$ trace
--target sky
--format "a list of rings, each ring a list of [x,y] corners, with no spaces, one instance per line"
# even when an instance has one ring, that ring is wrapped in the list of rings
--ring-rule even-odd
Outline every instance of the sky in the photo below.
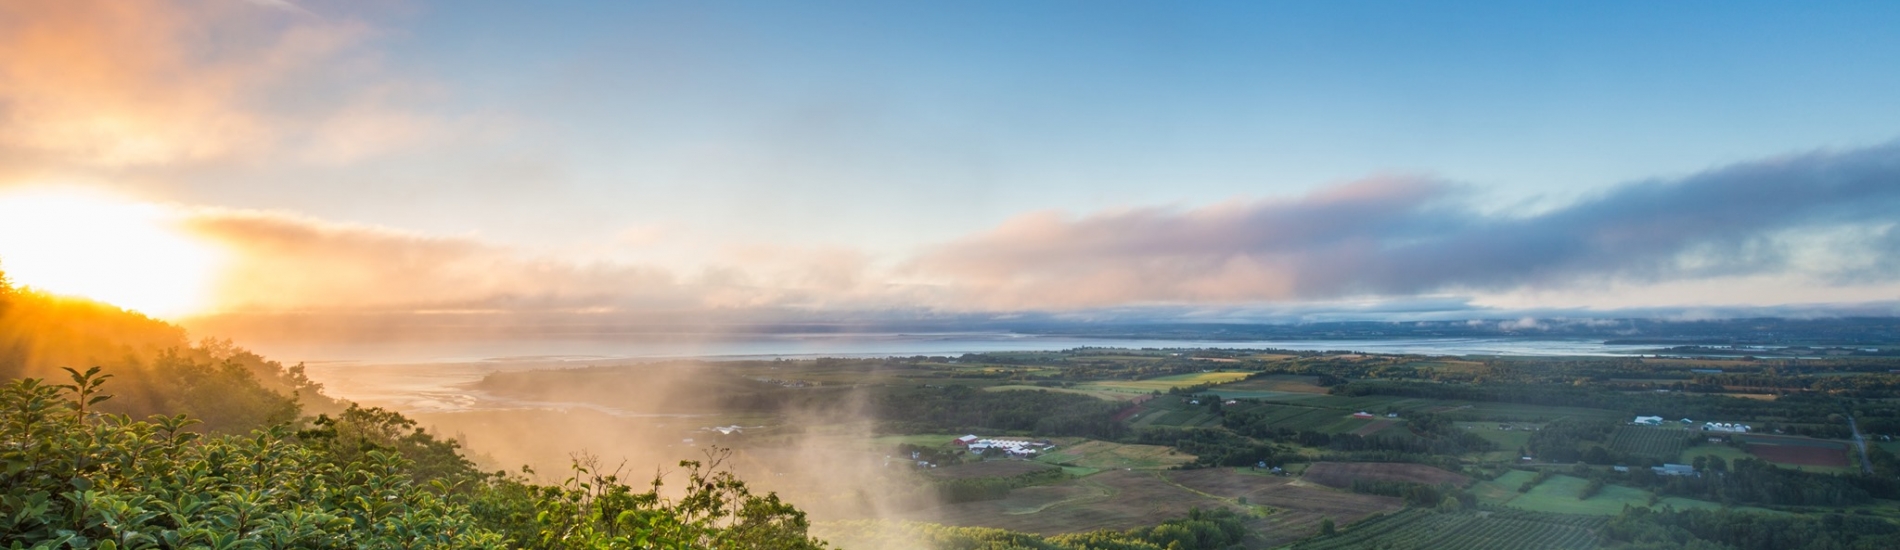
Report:
[[[802,319],[1059,314],[1079,318],[1240,319],[1592,316],[1713,311],[1900,314],[1900,65],[1900,6],[1890,2],[1597,2],[1563,5],[1492,2],[487,2],[259,0],[73,1],[0,3],[0,264],[18,284],[113,301],[167,318],[440,315]]]

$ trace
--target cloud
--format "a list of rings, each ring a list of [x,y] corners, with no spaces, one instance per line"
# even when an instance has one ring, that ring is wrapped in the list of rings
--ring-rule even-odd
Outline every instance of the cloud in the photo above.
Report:
[[[990,308],[1080,308],[1136,304],[1268,302],[1580,288],[1770,274],[1803,273],[1826,279],[1829,268],[1804,261],[1818,256],[1804,235],[1843,230],[1872,237],[1834,240],[1820,257],[1862,257],[1892,261],[1892,226],[1900,215],[1900,143],[1851,151],[1811,153],[1718,168],[1675,180],[1636,182],[1545,212],[1526,215],[1487,212],[1465,187],[1424,178],[1382,177],[1337,186],[1290,200],[1237,200],[1196,208],[1151,207],[1102,212],[1074,218],[1053,211],[1026,214],[985,232],[930,249],[906,265],[905,273],[936,280],[968,303]],[[1852,276],[1897,281],[1900,274],[1861,269]]]
[[[0,149],[52,165],[122,168],[234,159],[339,162],[412,147],[450,133],[439,122],[408,107],[427,88],[390,75],[367,47],[378,35],[369,24],[351,18],[322,18],[282,0],[242,2],[199,0],[63,0],[55,2],[0,2]]]
[[[229,311],[357,310],[361,311],[470,310],[497,309],[527,311],[640,305],[646,307],[677,307],[689,304],[675,275],[664,269],[634,265],[579,262],[540,258],[470,238],[429,236],[380,227],[338,223],[273,212],[208,209],[196,212],[184,222],[187,229],[228,249],[231,264],[223,266],[215,310]]]
[[[889,297],[870,279],[871,259],[852,248],[753,244],[724,246],[722,252],[700,264],[686,265],[542,255],[469,237],[434,236],[378,226],[334,222],[281,212],[199,208],[189,209],[180,222],[186,231],[217,244],[225,253],[212,312],[257,313],[308,311],[361,312],[630,313],[732,309],[867,307]]]

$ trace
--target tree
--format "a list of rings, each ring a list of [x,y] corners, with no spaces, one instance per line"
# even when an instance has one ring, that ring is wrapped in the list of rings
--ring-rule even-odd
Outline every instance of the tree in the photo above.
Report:
[[[1331,536],[1336,534],[1336,529],[1334,520],[1329,517],[1324,517],[1320,525],[1320,536]]]

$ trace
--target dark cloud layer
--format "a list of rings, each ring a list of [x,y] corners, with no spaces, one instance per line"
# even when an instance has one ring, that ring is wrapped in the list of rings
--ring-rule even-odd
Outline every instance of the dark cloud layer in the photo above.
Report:
[[[1823,252],[1881,258],[1892,254],[1891,224],[1900,220],[1900,143],[1846,152],[1821,152],[1724,167],[1678,179],[1634,183],[1532,216],[1484,212],[1462,187],[1428,179],[1385,178],[1343,185],[1294,200],[1236,201],[1194,209],[1145,208],[1095,214],[1073,220],[1052,212],[1022,216],[993,230],[931,250],[906,267],[912,274],[937,277],[987,307],[1085,307],[1147,303],[1315,300],[1354,296],[1406,296],[1438,292],[1492,292],[1519,289],[1553,289],[1614,281],[1651,282],[1813,270],[1795,263],[1799,253],[1785,238],[1790,232],[1860,227],[1876,236]],[[1864,270],[1857,277],[1892,281],[1897,275]]]

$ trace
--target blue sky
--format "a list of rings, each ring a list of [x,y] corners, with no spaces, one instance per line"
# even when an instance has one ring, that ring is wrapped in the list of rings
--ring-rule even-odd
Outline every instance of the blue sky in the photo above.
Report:
[[[855,238],[869,224],[909,221],[891,239],[943,239],[1033,208],[1082,209],[1163,203],[1201,204],[1237,196],[1282,196],[1376,173],[1424,173],[1485,187],[1505,206],[1515,199],[1565,200],[1581,191],[1797,151],[1878,144],[1899,135],[1900,70],[1899,13],[1891,4],[1824,10],[1788,3],[1591,3],[1556,8],[1507,3],[1450,7],[1405,3],[969,3],[894,6],[878,3],[771,4],[695,3],[526,4],[501,2],[424,7],[389,45],[395,63],[452,84],[451,105],[506,112],[542,123],[534,131],[561,144],[565,183],[607,198],[614,209],[660,203],[721,223],[734,214],[781,219],[801,236]],[[815,224],[781,212],[789,205],[841,216]],[[692,155],[710,155],[741,166],[691,166]]]
[[[1861,275],[1894,255],[1895,216],[1842,206],[1887,203],[1900,124],[1900,6],[1892,3],[1687,2],[1495,3],[1333,2],[403,2],[178,0],[127,10],[96,2],[10,7],[13,36],[59,36],[11,43],[0,98],[20,123],[0,136],[0,187],[79,186],[173,205],[238,258],[227,279],[311,268],[286,257],[326,258],[324,265],[424,257],[448,258],[423,300],[404,302],[393,289],[362,307],[649,307],[933,308],[1276,307],[1333,303],[1463,303],[1475,308],[1608,310],[1657,306],[1882,303],[1900,300],[1895,280]],[[1579,268],[1562,278],[1547,273],[1597,255],[1602,232],[1665,225],[1603,213],[1655,199],[1744,206],[1812,185],[1845,190],[1799,214],[1743,227],[1699,215],[1728,234],[1676,230],[1639,265]],[[1471,261],[1526,270],[1496,277],[1422,265],[1428,285],[1340,274],[1403,250],[1492,251]],[[1205,246],[1226,231],[1302,232],[1284,221],[1331,211],[1379,212],[1404,226],[1367,219],[1290,245],[1277,236]],[[1076,274],[1010,254],[1077,248],[1105,252],[1071,262],[1123,278],[1053,301],[1045,286]],[[337,290],[308,284],[224,297],[219,309],[306,309]],[[1570,257],[1493,244],[1483,234],[1508,229],[1592,252]],[[1759,185],[1758,174],[1821,178]],[[288,241],[259,245],[260,223]],[[663,290],[628,298],[629,280]],[[1154,268],[1157,264],[1198,266],[1189,274]],[[1134,245],[1159,234],[1182,240]]]

